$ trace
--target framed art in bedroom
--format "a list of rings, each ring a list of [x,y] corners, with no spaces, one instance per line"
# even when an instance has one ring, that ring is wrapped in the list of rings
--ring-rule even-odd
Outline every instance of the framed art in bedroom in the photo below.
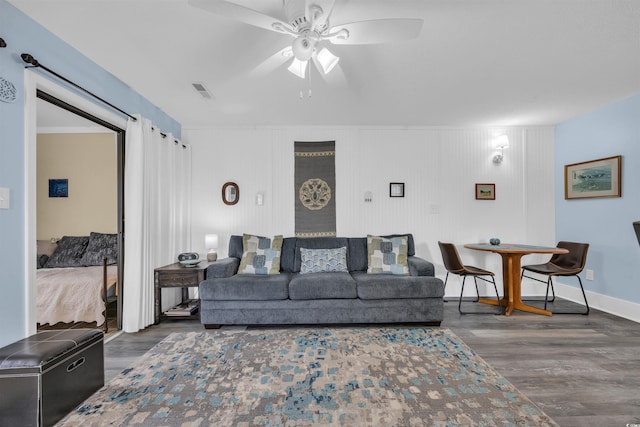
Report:
[[[49,198],[68,198],[68,179],[49,179]]]

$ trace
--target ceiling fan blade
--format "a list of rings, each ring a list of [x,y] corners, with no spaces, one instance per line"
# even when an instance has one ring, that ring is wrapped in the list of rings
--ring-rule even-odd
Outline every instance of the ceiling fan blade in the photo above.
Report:
[[[274,71],[281,66],[287,61],[293,57],[291,46],[287,46],[267,58],[252,70],[249,74],[250,77],[262,77]]]
[[[222,0],[188,0],[188,4],[212,13],[239,21],[251,25],[268,30],[284,33],[293,33],[290,25],[278,19],[249,8],[237,4]],[[278,27],[286,29],[285,31],[278,29]]]
[[[423,23],[422,19],[389,18],[376,20],[362,21],[333,26],[328,37],[329,41],[334,44],[354,45],[361,44],[377,44],[412,39],[418,37],[421,31]],[[345,39],[340,35],[343,29],[348,31],[348,37]]]

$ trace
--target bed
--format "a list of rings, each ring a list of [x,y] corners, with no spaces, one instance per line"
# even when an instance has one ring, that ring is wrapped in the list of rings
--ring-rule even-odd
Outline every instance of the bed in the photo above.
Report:
[[[106,305],[115,296],[118,276],[117,262],[117,235],[92,232],[89,236],[65,236],[55,245],[55,249],[48,248],[42,242],[38,241],[38,269],[36,273],[37,303],[37,322],[40,326],[48,324],[53,326],[57,323],[95,322],[106,330]]]

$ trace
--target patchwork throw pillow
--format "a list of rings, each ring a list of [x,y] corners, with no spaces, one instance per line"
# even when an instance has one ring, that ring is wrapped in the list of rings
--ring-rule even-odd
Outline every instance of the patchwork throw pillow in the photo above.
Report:
[[[301,267],[300,272],[301,274],[322,272],[348,272],[347,268],[346,247],[339,247],[341,248],[323,249],[312,249],[300,248],[301,254]]]
[[[280,261],[283,239],[283,235],[276,236],[272,239],[265,237],[243,234],[243,253],[237,274],[253,274],[260,275],[279,274],[280,270]]]
[[[91,232],[89,238],[89,242],[81,261],[84,266],[98,266],[103,264],[103,258],[107,256],[107,264],[115,264],[117,261],[117,234],[107,234]]]
[[[367,273],[372,274],[382,274],[409,275],[409,270],[407,257],[408,247],[408,240],[407,236],[401,236],[389,238],[367,235],[368,268]]]
[[[61,240],[57,244],[56,248],[45,264],[45,268],[81,267],[84,266],[81,260],[89,241],[89,236],[63,236]]]

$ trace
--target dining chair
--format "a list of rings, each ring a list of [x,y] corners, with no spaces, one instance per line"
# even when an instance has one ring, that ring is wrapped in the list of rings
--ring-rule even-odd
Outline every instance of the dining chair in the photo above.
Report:
[[[555,301],[555,294],[553,282],[553,277],[561,276],[564,277],[574,276],[578,279],[586,307],[586,311],[574,312],[554,312],[554,314],[582,314],[587,315],[590,309],[587,300],[583,285],[579,275],[583,270],[585,266],[589,244],[583,243],[561,241],[557,243],[557,247],[566,249],[570,252],[563,254],[554,254],[548,262],[543,264],[528,265],[522,266],[521,280],[527,278],[543,283],[547,284],[544,309],[547,310],[547,303]],[[525,272],[548,276],[546,281],[530,275],[525,274]],[[552,298],[549,300],[549,288],[552,293]]]
[[[478,287],[477,279],[493,284],[496,295],[498,306],[498,314],[501,314],[505,311],[501,305],[493,272],[472,266],[464,265],[454,244],[441,242],[438,242],[441,252],[444,265],[447,271],[444,285],[446,289],[449,273],[463,277],[462,286],[458,307],[460,313],[465,314],[493,314],[490,312],[463,312],[461,308],[465,282],[467,277],[473,277],[476,290],[477,297],[474,302],[478,302],[480,298]]]

